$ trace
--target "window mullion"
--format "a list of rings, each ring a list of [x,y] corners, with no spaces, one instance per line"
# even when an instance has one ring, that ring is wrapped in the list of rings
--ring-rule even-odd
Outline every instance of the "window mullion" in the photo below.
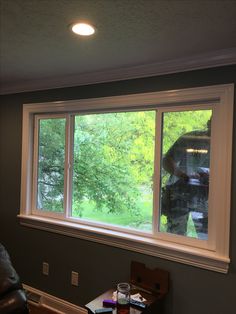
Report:
[[[31,211],[33,211],[37,209],[37,195],[38,191],[37,187],[38,173],[38,151],[39,133],[39,119],[36,115],[36,117],[34,117],[34,139],[33,158],[33,164],[35,165],[33,168],[33,178],[32,183],[33,181],[32,188],[32,206]]]
[[[66,139],[65,144],[66,142],[65,159],[65,169],[64,174],[65,172],[64,181],[64,208],[65,216],[67,217],[71,216],[72,198],[72,184],[73,164],[73,143],[74,123],[74,116],[72,115],[67,115],[66,120]]]
[[[160,209],[159,211],[160,197],[160,188],[161,166],[161,159],[162,127],[162,116],[161,111],[157,110],[156,111],[156,117],[155,138],[155,149],[154,164],[154,168],[153,189],[153,226],[152,224],[153,233],[155,236],[158,234],[159,228],[159,217]]]

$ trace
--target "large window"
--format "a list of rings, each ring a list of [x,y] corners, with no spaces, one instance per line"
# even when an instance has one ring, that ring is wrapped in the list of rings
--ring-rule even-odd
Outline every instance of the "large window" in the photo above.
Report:
[[[229,260],[229,243],[230,181],[232,127],[232,86],[219,86],[160,93],[142,94],[58,103],[25,105],[23,116],[23,146],[21,212],[20,217],[23,224],[104,243],[222,272],[227,272]]]

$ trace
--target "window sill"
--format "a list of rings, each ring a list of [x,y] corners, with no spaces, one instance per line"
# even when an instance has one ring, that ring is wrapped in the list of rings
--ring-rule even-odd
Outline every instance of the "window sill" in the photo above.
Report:
[[[24,215],[22,214],[18,216],[21,225],[73,237],[79,238],[112,246],[149,255],[154,256],[189,265],[222,273],[227,273],[230,260],[229,258],[223,257],[218,255],[213,251],[181,245],[165,241],[158,240],[153,238],[144,238],[137,235],[100,228],[77,224],[72,222],[64,221],[46,217],[41,217],[33,215]]]

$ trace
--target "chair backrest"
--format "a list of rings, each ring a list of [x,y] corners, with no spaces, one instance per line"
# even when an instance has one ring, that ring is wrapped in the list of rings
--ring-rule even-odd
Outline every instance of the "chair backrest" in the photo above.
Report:
[[[151,269],[147,268],[144,264],[138,262],[132,261],[131,264],[131,276],[130,280],[132,284],[148,291],[155,295],[159,295],[163,296],[168,292],[169,286],[169,273],[168,271],[156,268],[157,269]]]

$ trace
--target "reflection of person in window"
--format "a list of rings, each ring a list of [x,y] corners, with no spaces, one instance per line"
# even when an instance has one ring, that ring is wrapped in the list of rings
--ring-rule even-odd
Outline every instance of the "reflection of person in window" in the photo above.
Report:
[[[167,231],[175,234],[186,235],[189,213],[192,212],[193,219],[198,236],[202,238],[206,237],[207,231],[208,192],[209,182],[210,152],[210,142],[211,120],[209,120],[207,124],[207,129],[205,130],[194,131],[184,134],[176,141],[163,158],[163,167],[170,175],[166,185],[162,192],[162,201],[161,210],[167,217]]]

